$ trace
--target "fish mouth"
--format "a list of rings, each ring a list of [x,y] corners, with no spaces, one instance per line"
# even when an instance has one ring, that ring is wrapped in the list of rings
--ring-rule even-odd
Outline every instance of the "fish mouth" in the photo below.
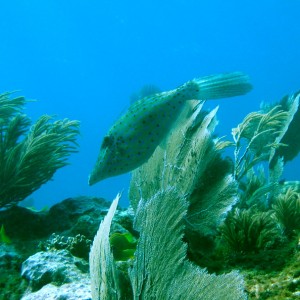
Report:
[[[106,176],[102,176],[106,174],[105,169],[107,157],[108,153],[109,153],[108,148],[104,148],[103,150],[102,148],[97,159],[96,163],[89,176],[88,182],[89,186],[91,186],[102,180],[106,178]]]
[[[91,174],[88,179],[88,185],[91,186],[95,184],[95,183],[99,181],[100,180],[95,180],[95,179]]]
[[[106,178],[102,176],[103,173],[96,169],[97,170],[93,170],[93,172],[89,175],[88,182],[89,186],[91,186],[103,180],[104,179]]]

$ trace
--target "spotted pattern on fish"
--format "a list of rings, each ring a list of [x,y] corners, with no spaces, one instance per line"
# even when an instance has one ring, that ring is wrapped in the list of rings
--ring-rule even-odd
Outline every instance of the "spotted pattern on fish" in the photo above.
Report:
[[[89,184],[91,185],[106,178],[119,175],[130,171],[138,167],[149,159],[157,147],[167,135],[180,114],[187,100],[198,99],[215,99],[240,95],[247,93],[251,88],[247,76],[238,72],[233,73],[210,76],[189,81],[175,90],[159,93],[144,98],[132,104],[124,115],[119,118],[111,128],[103,140],[97,162],[89,178]]]

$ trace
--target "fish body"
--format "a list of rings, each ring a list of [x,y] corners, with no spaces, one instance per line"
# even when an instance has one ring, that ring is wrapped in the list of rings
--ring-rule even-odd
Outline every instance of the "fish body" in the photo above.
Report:
[[[248,77],[242,73],[237,72],[233,73],[209,76],[189,81],[176,89],[169,91],[155,94],[144,98],[132,104],[129,108],[115,123],[104,138],[101,146],[99,155],[95,166],[89,178],[89,184],[92,185],[99,181],[109,177],[116,176],[130,171],[138,167],[147,161],[151,156],[157,147],[169,133],[185,105],[187,100],[192,100],[196,99],[201,100],[216,99],[241,95],[246,93],[251,90],[251,86],[248,81]]]

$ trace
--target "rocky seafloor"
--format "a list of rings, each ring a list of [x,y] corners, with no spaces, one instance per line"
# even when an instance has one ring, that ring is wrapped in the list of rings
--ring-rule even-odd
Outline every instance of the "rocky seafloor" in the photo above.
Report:
[[[11,239],[10,243],[0,242],[0,300],[37,300],[43,299],[86,300],[91,299],[88,256],[91,243],[101,221],[107,213],[110,203],[101,198],[86,197],[68,198],[52,207],[48,211],[36,212],[26,208],[16,206],[0,212],[0,225],[4,225],[6,235]],[[245,279],[245,286],[249,299],[300,299],[300,246],[296,241],[284,249],[268,250],[246,256],[236,256],[218,268],[217,274],[234,269],[240,270]],[[114,219],[112,232],[134,232],[132,225],[133,216],[130,210],[119,209]],[[206,265],[210,272],[210,264]]]

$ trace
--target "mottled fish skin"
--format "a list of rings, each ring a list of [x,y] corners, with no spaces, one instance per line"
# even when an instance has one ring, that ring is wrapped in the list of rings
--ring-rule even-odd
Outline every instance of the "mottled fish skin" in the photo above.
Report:
[[[147,161],[151,156],[157,147],[167,135],[180,114],[187,100],[200,99],[202,100],[236,96],[244,94],[251,90],[251,86],[248,81],[248,77],[241,73],[236,72],[234,73],[215,75],[189,81],[175,90],[159,93],[142,99],[132,104],[126,112],[115,123],[104,138],[96,164],[89,178],[89,184],[92,185],[104,179],[126,173],[138,167]]]

